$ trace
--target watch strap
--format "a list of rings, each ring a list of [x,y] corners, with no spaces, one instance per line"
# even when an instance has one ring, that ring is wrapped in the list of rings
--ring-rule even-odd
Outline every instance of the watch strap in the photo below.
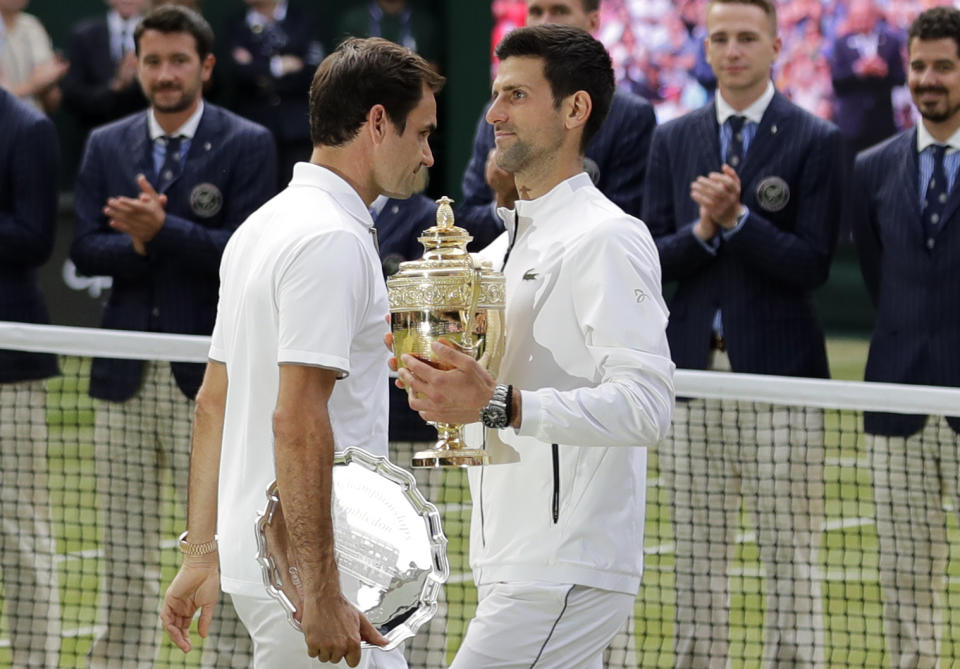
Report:
[[[503,384],[498,384],[495,388],[491,399],[481,411],[481,421],[487,427],[493,429],[500,429],[509,426],[511,394],[510,386]]]
[[[190,543],[187,540],[188,531],[184,531],[178,538],[178,545],[180,550],[184,555],[199,556],[210,554],[218,550],[218,545],[216,537],[209,541],[199,544]]]

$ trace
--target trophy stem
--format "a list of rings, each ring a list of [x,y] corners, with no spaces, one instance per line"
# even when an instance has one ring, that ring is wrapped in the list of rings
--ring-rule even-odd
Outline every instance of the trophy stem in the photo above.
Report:
[[[489,457],[485,450],[468,448],[463,438],[463,425],[440,423],[435,423],[434,427],[438,430],[438,439],[433,448],[417,452],[413,457],[412,467],[419,468],[464,467],[489,464]]]

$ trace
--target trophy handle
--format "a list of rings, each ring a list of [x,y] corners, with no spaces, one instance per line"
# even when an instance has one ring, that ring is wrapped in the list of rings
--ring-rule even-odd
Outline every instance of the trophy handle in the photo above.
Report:
[[[461,347],[464,352],[472,354],[474,349],[473,332],[476,313],[480,298],[482,286],[482,268],[481,263],[473,254],[467,254],[467,258],[472,270],[471,275],[471,300],[469,309],[464,319],[464,326],[460,336],[461,342]]]

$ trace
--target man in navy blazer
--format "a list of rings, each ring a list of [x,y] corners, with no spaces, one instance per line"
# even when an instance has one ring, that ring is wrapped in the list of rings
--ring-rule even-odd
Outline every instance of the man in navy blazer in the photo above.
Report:
[[[893,89],[906,83],[902,55],[902,41],[898,34],[880,22],[878,4],[873,0],[854,0],[849,6],[844,33],[835,39],[830,60],[831,75],[835,98],[834,118],[841,131],[848,139],[853,150],[860,151],[893,135],[896,131],[891,94]]]
[[[863,275],[877,313],[865,374],[868,381],[960,387],[960,189],[956,185],[960,156],[960,10],[938,6],[919,15],[908,32],[909,60],[908,85],[922,119],[920,125],[858,155],[854,172],[858,207],[852,221]],[[960,480],[960,407],[954,417],[866,413],[864,419],[874,485],[887,643],[892,667],[934,667],[939,661],[945,567],[949,548],[943,498],[946,493],[956,509],[960,508],[957,485]]]
[[[147,4],[146,0],[108,0],[111,9],[105,14],[79,22],[71,31],[67,56],[71,66],[61,83],[65,107],[74,114],[82,127],[88,130],[146,107],[147,103],[136,79],[136,55],[133,49],[133,32]]]
[[[812,291],[826,281],[840,221],[845,173],[843,141],[837,128],[798,108],[774,89],[769,72],[780,50],[775,5],[767,0],[714,0],[707,5],[706,53],[719,84],[715,100],[701,109],[656,128],[652,142],[647,172],[643,218],[657,241],[665,282],[676,284],[667,331],[673,359],[679,368],[818,377],[829,376],[824,336],[812,302]],[[814,570],[822,514],[823,419],[821,411],[759,405],[722,406],[718,400],[678,402],[673,431],[661,447],[661,471],[671,495],[678,534],[676,546],[676,667],[725,666],[728,644],[727,557],[738,535],[741,499],[746,503],[756,528],[767,593],[764,667],[781,661],[797,667],[821,666],[824,655],[819,586]],[[788,429],[766,429],[775,424]]]
[[[652,106],[643,98],[622,90],[616,90],[610,110],[599,130],[587,145],[584,169],[601,191],[628,214],[639,217],[641,211],[647,154],[656,119]],[[497,167],[493,155],[495,148],[493,126],[485,121],[488,104],[480,117],[475,134],[473,151],[462,180],[463,204],[457,208],[457,224],[469,231],[474,238],[470,249],[481,249],[502,233],[504,228],[496,213],[497,206],[511,207],[517,198],[513,176]],[[527,25],[554,23],[575,26],[594,34],[599,26],[599,0],[527,0]]]
[[[296,162],[308,161],[313,148],[309,133],[307,94],[316,68],[325,56],[325,49],[316,36],[317,30],[310,18],[298,5],[282,0],[246,0],[249,9],[233,25],[229,44],[235,96],[235,109],[239,114],[270,129],[277,143],[279,187],[284,187],[289,182]]]
[[[212,30],[199,13],[171,4],[147,14],[135,31],[139,79],[151,108],[95,130],[89,138],[76,182],[77,228],[70,255],[81,273],[114,277],[101,325],[112,329],[207,335],[212,331],[218,296],[218,265],[227,240],[242,221],[273,194],[276,183],[274,142],[266,129],[202,100],[202,90],[213,69]],[[103,510],[106,626],[91,648],[91,667],[108,667],[122,662],[151,667],[158,644],[159,553],[165,473],[170,470],[175,489],[182,495],[186,493],[192,404],[203,374],[203,365],[96,358],[91,369],[90,394],[98,400],[95,428],[97,467],[104,493]],[[228,667],[232,654],[249,653],[249,648],[225,649],[225,642],[248,643],[231,607],[219,607],[231,617],[221,635],[214,626],[221,663]]]
[[[59,666],[60,620],[58,580],[46,482],[47,443],[44,380],[59,373],[55,355],[0,350],[0,459],[0,482],[4,512],[0,556],[4,600],[10,627],[9,634],[13,666],[50,669]],[[0,88],[0,212],[0,321],[49,323],[47,309],[37,281],[36,270],[49,258],[54,242],[59,154],[56,130],[48,117]]]

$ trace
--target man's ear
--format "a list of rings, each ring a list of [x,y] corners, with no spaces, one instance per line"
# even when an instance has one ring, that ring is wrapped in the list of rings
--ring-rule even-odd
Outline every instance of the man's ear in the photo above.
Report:
[[[387,135],[388,127],[390,122],[383,105],[377,104],[369,110],[367,118],[367,124],[368,130],[371,134],[371,138],[375,144],[381,143]]]
[[[592,100],[590,96],[586,91],[580,90],[568,97],[566,103],[566,112],[564,118],[565,126],[569,129],[584,126],[592,113]]]
[[[208,82],[211,78],[216,60],[214,54],[210,53],[204,59],[201,69],[201,78],[204,83]]]

